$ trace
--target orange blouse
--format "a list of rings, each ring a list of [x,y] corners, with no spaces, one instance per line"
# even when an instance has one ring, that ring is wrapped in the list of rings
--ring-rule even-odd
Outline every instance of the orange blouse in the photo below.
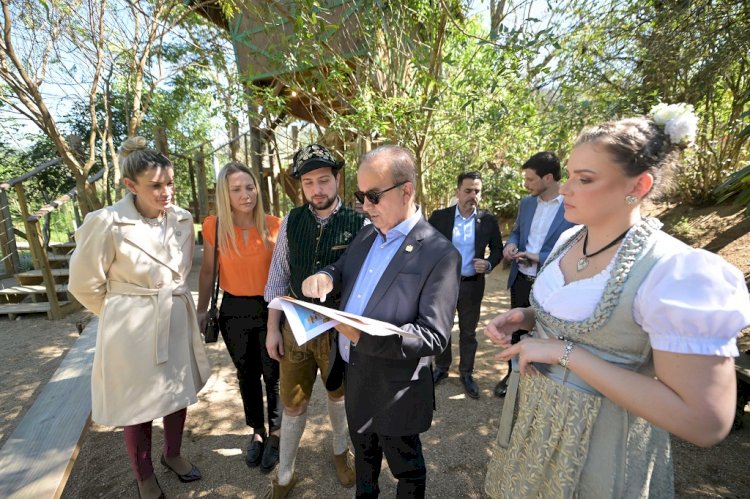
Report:
[[[263,296],[277,236],[282,219],[266,214],[266,222],[269,232],[269,248],[265,247],[256,226],[245,229],[234,227],[237,246],[240,254],[236,253],[231,249],[223,253],[220,247],[218,253],[220,280],[220,288],[236,296]],[[210,214],[204,221],[202,227],[204,240],[213,247],[215,243],[216,229],[216,217]],[[243,235],[244,230],[248,231],[247,243],[246,245]]]

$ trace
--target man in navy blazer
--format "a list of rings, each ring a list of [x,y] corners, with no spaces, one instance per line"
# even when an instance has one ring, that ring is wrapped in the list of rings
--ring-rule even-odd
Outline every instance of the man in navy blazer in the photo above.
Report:
[[[541,152],[532,156],[522,167],[524,178],[524,186],[531,195],[522,199],[515,224],[503,251],[504,258],[511,261],[511,265],[508,287],[511,291],[511,308],[530,306],[529,298],[532,286],[538,271],[545,262],[561,233],[574,225],[564,219],[564,209],[562,197],[559,193],[561,170],[559,159],[553,152]],[[509,362],[509,372],[495,387],[494,394],[499,397],[505,397],[510,369]],[[528,331],[518,330],[513,334],[513,342],[517,342]]]
[[[474,363],[477,347],[476,330],[480,315],[480,309],[485,287],[485,275],[495,268],[502,258],[502,242],[498,222],[491,213],[478,208],[482,192],[482,181],[480,172],[463,172],[457,178],[457,205],[434,211],[428,221],[458,249],[462,258],[461,281],[457,306],[459,329],[459,366],[460,380],[467,395],[475,399],[479,397],[479,389],[473,377]],[[452,350],[450,340],[447,349],[435,358],[435,367],[433,378],[436,385],[448,376],[448,371],[452,361]]]
[[[368,153],[361,160],[357,178],[359,189],[354,195],[360,200],[372,223],[361,230],[340,259],[303,281],[302,291],[307,296],[324,300],[329,293],[341,290],[341,303],[345,311],[394,324],[412,334],[406,335],[373,336],[342,324],[336,327],[339,333],[330,362],[329,384],[345,377],[346,409],[350,433],[355,452],[356,498],[378,497],[379,491],[378,481],[383,454],[398,483],[396,497],[421,498],[425,496],[426,468],[419,434],[430,429],[435,402],[430,360],[447,347],[458,295],[461,260],[459,253],[446,238],[425,221],[420,209],[415,205],[416,175],[414,155],[407,149],[396,146],[382,146]]]

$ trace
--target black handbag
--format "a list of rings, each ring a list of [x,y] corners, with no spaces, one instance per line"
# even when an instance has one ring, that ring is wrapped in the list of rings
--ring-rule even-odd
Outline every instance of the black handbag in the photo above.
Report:
[[[214,262],[212,276],[212,285],[213,283],[212,295],[209,309],[207,313],[207,319],[204,334],[204,339],[206,343],[213,343],[217,341],[219,333],[219,315],[217,305],[219,290],[219,280],[218,269],[219,265],[218,256],[218,234],[219,220],[217,216],[216,221],[216,231],[214,249]]]

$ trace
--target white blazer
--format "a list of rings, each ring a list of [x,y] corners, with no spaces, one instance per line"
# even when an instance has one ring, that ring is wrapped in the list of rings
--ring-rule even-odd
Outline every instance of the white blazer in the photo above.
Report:
[[[165,416],[197,402],[197,394],[210,376],[210,367],[198,327],[194,302],[186,282],[191,267],[194,248],[193,219],[189,212],[178,207],[167,209],[166,236],[163,244],[154,238],[153,232],[142,220],[134,204],[134,197],[130,193],[115,204],[89,214],[75,235],[77,245],[70,262],[69,291],[87,308],[100,316],[92,376],[92,419],[100,424],[111,426],[133,425]]]

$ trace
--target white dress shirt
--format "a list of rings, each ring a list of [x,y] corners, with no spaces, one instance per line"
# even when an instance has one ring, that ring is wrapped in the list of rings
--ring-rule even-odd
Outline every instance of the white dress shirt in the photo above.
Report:
[[[533,217],[527,242],[526,243],[525,252],[538,255],[541,250],[548,232],[563,199],[562,194],[546,202],[537,196],[537,206]],[[533,277],[537,275],[538,265],[535,263],[528,265],[519,264],[519,271],[526,275]]]
[[[649,335],[652,348],[656,350],[687,354],[712,355],[726,357],[737,356],[739,352],[736,343],[737,334],[750,323],[750,307],[748,303],[748,292],[742,273],[719,256],[703,250],[694,249],[673,238],[666,255],[656,263],[640,285],[633,304],[633,319]],[[600,300],[616,260],[615,255],[607,267],[598,274],[588,278],[566,283],[559,265],[562,256],[550,263],[535,282],[532,292],[539,304],[552,315],[566,321],[582,321],[593,314]],[[561,245],[581,229],[579,225],[563,232],[556,246]]]

